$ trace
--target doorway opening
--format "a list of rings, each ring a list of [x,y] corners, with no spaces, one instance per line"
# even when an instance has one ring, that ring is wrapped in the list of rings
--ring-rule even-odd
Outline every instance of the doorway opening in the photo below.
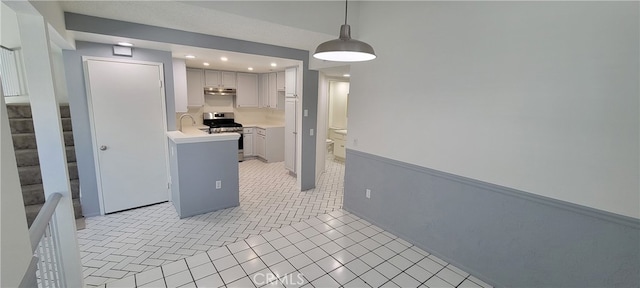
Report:
[[[320,69],[319,89],[318,98],[318,125],[317,129],[318,133],[316,157],[316,177],[317,181],[322,181],[322,178],[331,177],[335,177],[344,178],[344,165],[346,157],[346,145],[348,137],[348,102],[350,81],[349,80],[349,66],[336,67]]]

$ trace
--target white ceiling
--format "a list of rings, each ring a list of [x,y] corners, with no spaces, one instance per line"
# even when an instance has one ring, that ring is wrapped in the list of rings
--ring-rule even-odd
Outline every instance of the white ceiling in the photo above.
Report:
[[[299,3],[283,1],[272,2],[226,1],[207,1],[203,2],[183,1],[61,1],[60,6],[64,11],[118,20],[200,33],[313,51],[318,44],[337,37],[332,35],[300,28],[299,27],[320,27],[314,30],[328,30],[334,24],[337,31],[344,12],[332,13],[335,9],[343,9],[342,2],[324,1],[309,2],[303,6]],[[135,47],[171,51],[174,57],[183,59],[186,54],[196,55],[197,59],[187,59],[187,66],[192,67],[261,73],[282,70],[288,66],[298,65],[298,61],[292,60],[194,47],[124,38],[80,32],[70,31],[75,40],[112,44],[122,41],[132,42]],[[340,77],[349,71],[348,65],[320,70],[331,76]],[[316,63],[318,67],[329,67],[343,64],[335,63]],[[293,9],[298,9],[298,16],[284,19]],[[230,60],[226,62],[219,61],[223,55]],[[339,22],[321,25],[325,18],[330,22]],[[262,12],[263,17],[253,17],[258,12]],[[270,63],[278,63],[276,68],[271,67]],[[203,66],[203,62],[211,63],[208,67]],[[232,13],[220,11],[215,8],[234,12]],[[251,18],[238,14],[243,12]],[[254,71],[249,71],[247,67],[253,67]],[[303,24],[294,26],[296,21]],[[267,22],[263,19],[274,19]]]

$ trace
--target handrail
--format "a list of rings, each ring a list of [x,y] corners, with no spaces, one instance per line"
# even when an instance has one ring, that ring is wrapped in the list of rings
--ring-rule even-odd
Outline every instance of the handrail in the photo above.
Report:
[[[37,215],[34,221],[29,229],[29,233],[31,244],[32,251],[35,252],[46,230],[59,202],[62,197],[62,193],[52,193],[49,197]]]

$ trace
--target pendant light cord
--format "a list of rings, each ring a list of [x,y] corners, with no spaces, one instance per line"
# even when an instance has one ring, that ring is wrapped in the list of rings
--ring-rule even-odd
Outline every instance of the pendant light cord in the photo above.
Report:
[[[348,0],[345,0],[345,25],[347,25],[347,21],[348,7]]]

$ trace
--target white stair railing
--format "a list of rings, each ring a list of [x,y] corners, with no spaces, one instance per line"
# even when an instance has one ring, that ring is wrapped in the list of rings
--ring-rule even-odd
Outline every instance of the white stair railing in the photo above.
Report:
[[[58,253],[60,244],[60,238],[56,231],[54,224],[51,220],[62,197],[61,193],[53,193],[47,200],[41,209],[29,230],[29,234],[31,242],[31,247],[34,254],[28,270],[25,274],[21,283],[20,287],[40,287],[44,288],[53,287],[57,288],[66,286],[66,282],[64,278],[63,267],[60,267],[61,259]]]

